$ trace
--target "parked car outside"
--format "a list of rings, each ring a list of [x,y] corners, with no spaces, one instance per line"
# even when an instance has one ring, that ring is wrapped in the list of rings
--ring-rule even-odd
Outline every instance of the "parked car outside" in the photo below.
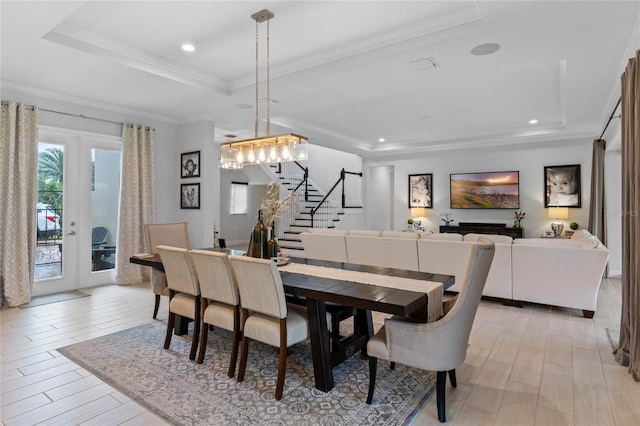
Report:
[[[60,235],[61,231],[59,216],[51,205],[49,205],[42,203],[37,203],[37,232],[38,238],[45,239],[54,236]]]

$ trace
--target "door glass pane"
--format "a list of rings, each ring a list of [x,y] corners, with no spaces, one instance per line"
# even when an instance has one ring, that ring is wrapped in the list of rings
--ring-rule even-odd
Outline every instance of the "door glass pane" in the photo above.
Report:
[[[44,143],[39,143],[38,178],[37,231],[36,260],[35,280],[58,277],[62,276],[62,255],[63,243],[62,239],[63,193],[64,146]]]
[[[92,149],[92,177],[91,181],[92,189],[92,233],[91,237],[92,257],[92,271],[115,269],[115,255],[117,236],[117,229],[119,198],[120,176],[120,152],[115,150],[97,149]]]

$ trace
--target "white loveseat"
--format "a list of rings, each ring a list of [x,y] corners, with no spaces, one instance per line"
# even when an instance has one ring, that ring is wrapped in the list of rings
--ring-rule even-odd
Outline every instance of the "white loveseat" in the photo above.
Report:
[[[586,317],[591,317],[596,308],[597,293],[608,257],[608,251],[597,239],[585,231],[581,231],[571,240],[533,238],[512,240],[509,236],[482,234],[495,242],[496,248],[495,255],[483,293],[484,296],[500,298],[509,303],[514,301],[521,306],[521,302],[531,302],[580,309]],[[476,241],[480,234],[434,234],[406,232],[322,229],[311,229],[301,235],[306,257],[340,262],[363,264],[452,275],[461,283],[472,243]],[[459,283],[448,290],[459,291]]]

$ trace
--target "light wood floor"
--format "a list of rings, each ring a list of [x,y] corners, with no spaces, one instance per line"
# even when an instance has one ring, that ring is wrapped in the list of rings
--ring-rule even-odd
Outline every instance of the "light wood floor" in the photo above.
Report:
[[[475,321],[466,362],[457,370],[458,386],[455,390],[447,385],[447,423],[457,425],[640,425],[640,383],[634,382],[624,368],[617,365],[613,359],[606,328],[618,329],[620,310],[620,280],[608,279],[603,281],[599,296],[598,309],[593,319],[584,319],[578,311],[526,304],[524,308],[506,307],[494,301],[482,301]],[[99,424],[154,425],[163,421],[59,354],[56,348],[150,322],[154,299],[147,285],[130,287],[108,286],[85,289],[92,296],[26,309],[11,308],[0,311],[1,325],[0,416],[3,425],[53,424],[58,425]],[[433,397],[415,420],[414,425],[439,424]],[[167,300],[163,298],[158,321],[166,322]]]

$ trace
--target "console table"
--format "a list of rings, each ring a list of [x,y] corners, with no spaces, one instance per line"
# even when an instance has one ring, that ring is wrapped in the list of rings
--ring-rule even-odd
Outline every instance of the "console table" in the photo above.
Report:
[[[496,226],[492,224],[469,224],[471,225],[455,226],[439,226],[439,233],[458,233],[464,235],[469,233],[490,234],[505,235],[514,238],[524,238],[524,228],[517,228],[501,226]]]

